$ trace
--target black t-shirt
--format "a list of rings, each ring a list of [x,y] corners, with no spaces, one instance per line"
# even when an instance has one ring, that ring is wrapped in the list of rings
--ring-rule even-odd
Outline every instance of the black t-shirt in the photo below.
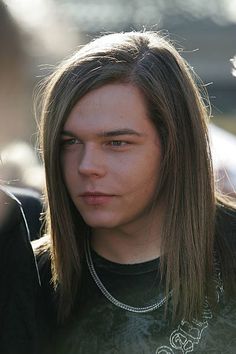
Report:
[[[44,353],[57,354],[99,354],[116,354],[125,354],[142,353],[147,354],[192,353],[212,353],[216,354],[229,353],[236,353],[236,299],[225,302],[223,294],[218,288],[220,312],[214,315],[206,301],[202,320],[189,322],[183,321],[174,325],[171,321],[171,309],[165,317],[164,305],[154,311],[147,313],[135,313],[119,308],[108,300],[101,292],[92,278],[85,263],[84,266],[82,284],[82,289],[77,299],[73,313],[66,324],[53,330],[50,337],[49,349]],[[159,274],[159,259],[135,265],[123,265],[111,262],[92,252],[92,256],[96,271],[101,280],[109,292],[118,300],[129,305],[139,307],[147,306],[163,298],[163,288]],[[227,223],[228,230],[227,237],[232,238],[236,229],[235,218],[226,214],[227,221],[233,220],[233,224]],[[40,270],[44,274],[45,265]]]
[[[37,345],[36,318],[35,314],[36,308],[36,296],[39,289],[39,279],[35,260],[29,239],[26,223],[19,202],[0,188],[0,353],[5,354],[33,354],[37,352]]]

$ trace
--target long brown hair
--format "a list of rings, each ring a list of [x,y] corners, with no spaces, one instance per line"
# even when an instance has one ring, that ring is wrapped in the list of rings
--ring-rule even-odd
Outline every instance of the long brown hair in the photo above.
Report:
[[[62,175],[60,163],[60,133],[73,106],[89,91],[111,82],[125,82],[138,86],[146,99],[149,115],[160,135],[163,148],[163,155],[160,181],[156,192],[164,198],[167,209],[165,217],[162,237],[161,268],[166,284],[166,292],[173,288],[173,312],[175,317],[189,319],[200,317],[205,297],[212,292],[214,235],[216,202],[212,167],[207,129],[208,113],[196,82],[196,78],[192,70],[170,42],[157,33],[151,32],[131,32],[106,35],[91,42],[80,49],[70,58],[64,61],[47,80],[43,88],[41,126],[41,146],[46,175],[46,192],[47,210],[46,214],[47,232],[50,237],[49,247],[51,256],[52,272],[54,285],[59,287],[59,317],[62,321],[69,315],[80,283],[81,271],[81,262],[84,253],[85,225],[82,218],[69,197]]]

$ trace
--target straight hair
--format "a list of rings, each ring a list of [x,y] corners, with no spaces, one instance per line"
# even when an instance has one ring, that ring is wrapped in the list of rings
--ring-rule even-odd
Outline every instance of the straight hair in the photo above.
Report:
[[[161,238],[161,273],[165,282],[166,295],[173,288],[172,301],[173,317],[188,320],[201,317],[206,295],[213,306],[216,299],[214,277],[214,247],[216,208],[217,202],[207,126],[209,115],[207,108],[208,103],[206,93],[198,86],[200,82],[193,71],[168,39],[155,32],[129,32],[105,35],[94,40],[78,50],[74,55],[62,62],[43,84],[40,95],[42,103],[41,109],[40,144],[46,176],[46,188],[45,195],[47,208],[45,216],[48,237],[45,246],[50,252],[53,285],[59,292],[59,305],[58,309],[59,321],[64,321],[69,315],[73,307],[75,297],[80,288],[81,268],[84,255],[84,244],[87,226],[73,204],[66,188],[60,164],[60,135],[69,114],[76,103],[90,91],[110,83],[127,83],[139,88],[146,101],[149,117],[160,135],[163,154],[161,164],[160,180],[156,189],[157,200],[160,196],[165,201],[166,209]]]

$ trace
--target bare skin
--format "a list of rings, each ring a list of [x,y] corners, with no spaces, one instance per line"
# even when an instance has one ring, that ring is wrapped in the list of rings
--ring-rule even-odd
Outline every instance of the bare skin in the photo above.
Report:
[[[66,185],[69,193],[76,207],[92,231],[92,246],[97,253],[112,261],[125,264],[142,262],[156,258],[160,255],[160,236],[162,224],[163,206],[159,203],[154,203],[156,188],[158,184],[160,167],[162,156],[161,145],[159,135],[148,117],[145,100],[138,88],[129,84],[114,83],[105,85],[86,94],[74,107],[67,119],[62,134],[62,145],[61,164]]]

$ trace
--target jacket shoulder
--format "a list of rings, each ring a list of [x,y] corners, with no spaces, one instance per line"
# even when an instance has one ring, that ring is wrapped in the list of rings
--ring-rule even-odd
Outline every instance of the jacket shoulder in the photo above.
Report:
[[[217,234],[224,238],[227,243],[230,243],[233,248],[234,252],[236,249],[236,209],[227,206],[221,205],[220,204],[217,208],[216,213],[216,226],[215,224]]]
[[[5,190],[1,187],[0,188],[0,234],[10,233],[13,230],[22,222],[24,223],[24,216],[23,216],[20,202],[12,195]]]

